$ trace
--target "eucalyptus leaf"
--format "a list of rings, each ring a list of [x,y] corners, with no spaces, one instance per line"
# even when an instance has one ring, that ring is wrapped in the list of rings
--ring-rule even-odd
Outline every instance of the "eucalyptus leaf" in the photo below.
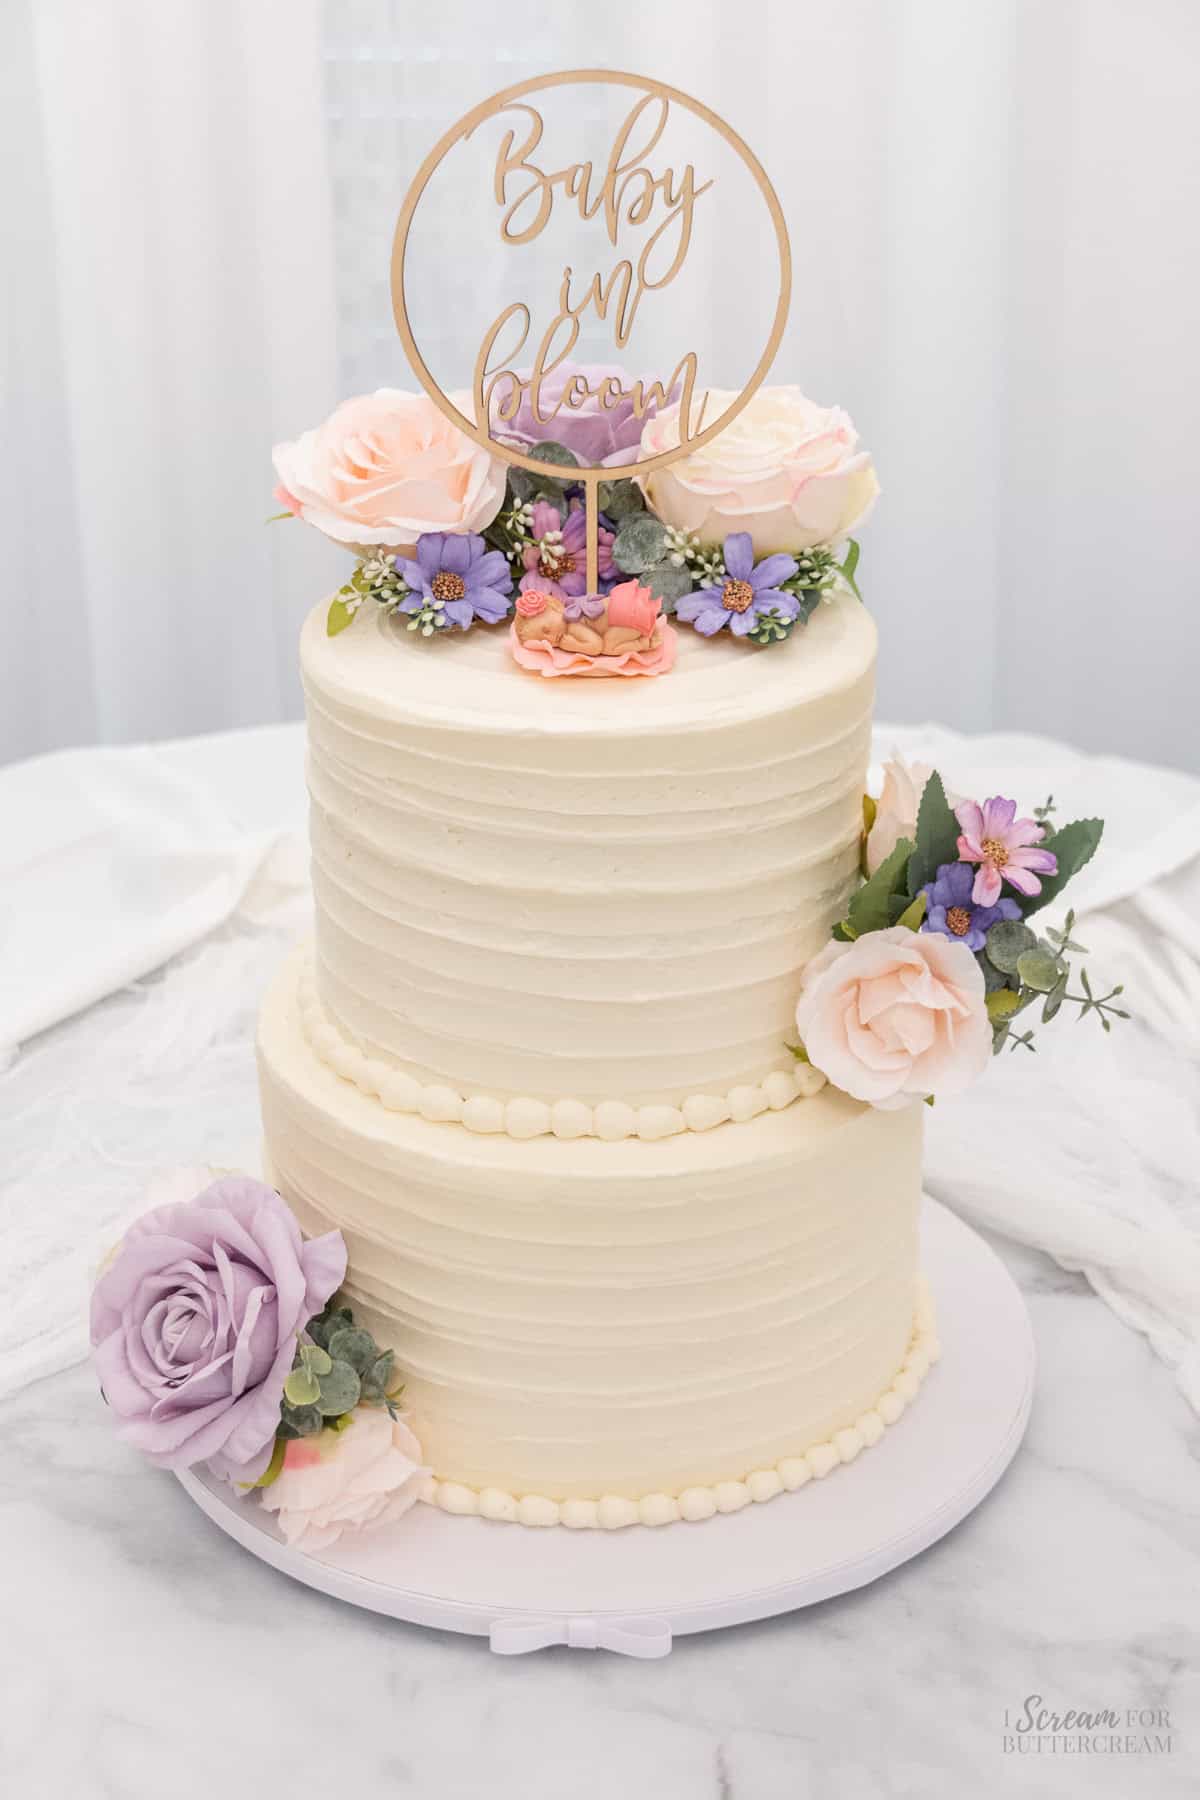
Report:
[[[805,625],[819,605],[821,597],[818,590],[807,590],[793,595],[797,603],[796,624]]]
[[[329,1354],[335,1360],[345,1362],[361,1375],[378,1353],[374,1340],[370,1333],[360,1328],[343,1327],[331,1335],[328,1341]]]
[[[873,827],[878,813],[878,801],[869,794],[864,794],[862,800],[863,825],[864,835],[869,833]]]
[[[322,1414],[327,1417],[350,1411],[360,1398],[360,1383],[358,1373],[348,1362],[334,1361],[329,1373],[323,1376],[320,1381],[318,1405]]]
[[[926,782],[919,806],[916,829],[916,845],[908,869],[908,889],[913,894],[936,879],[939,867],[957,860],[960,825],[948,802],[940,774],[934,769]]]
[[[528,453],[533,460],[546,462],[557,466],[578,467],[578,458],[564,445],[552,440],[547,440],[533,446]]]
[[[303,1364],[313,1375],[318,1376],[327,1373],[331,1365],[331,1358],[327,1349],[315,1343],[300,1345],[300,1356]]]
[[[1021,996],[1017,991],[1006,987],[987,994],[985,1003],[989,1020],[995,1025],[1009,1020],[1022,1009],[1023,1002]]]
[[[693,583],[691,572],[687,567],[673,564],[668,559],[643,572],[639,579],[656,596],[661,599],[666,612],[673,612],[679,599],[692,591]]]
[[[986,944],[987,956],[994,967],[1007,975],[1016,975],[1020,956],[1038,943],[1035,933],[1020,920],[1001,920],[992,926],[987,935]]]
[[[867,932],[886,928],[891,922],[888,901],[893,894],[905,893],[907,869],[914,847],[912,840],[901,838],[891,853],[853,896],[849,904],[847,921],[854,935],[860,936]]]
[[[326,628],[327,636],[332,637],[338,635],[353,623],[355,612],[350,610],[340,596],[336,596],[330,604],[327,615]]]
[[[1058,981],[1048,994],[1042,1014],[1042,1023],[1049,1023],[1057,1014],[1061,1008],[1066,992],[1069,979],[1069,971],[1065,967]]]
[[[663,561],[666,545],[666,527],[646,512],[631,517],[623,522],[615,538],[612,549],[612,555],[617,567],[627,574],[639,574]]]
[[[385,1399],[393,1374],[394,1352],[388,1350],[379,1355],[362,1376],[362,1398],[379,1402]]]
[[[614,521],[622,521],[636,514],[644,513],[646,509],[641,491],[631,479],[623,479],[611,482],[599,482],[598,487],[598,508]]]
[[[1024,951],[1018,958],[1016,972],[1022,985],[1042,994],[1050,994],[1058,983],[1064,972],[1060,959],[1048,948],[1038,944],[1034,948]]]
[[[284,1383],[284,1397],[292,1407],[301,1408],[317,1403],[320,1393],[320,1386],[317,1377],[303,1365],[289,1372]]]
[[[1057,873],[1052,876],[1042,876],[1040,893],[1023,901],[1023,911],[1027,916],[1041,909],[1056,899],[1068,882],[1090,860],[1099,844],[1104,828],[1102,819],[1087,819],[1070,822],[1056,832],[1053,842],[1053,851],[1058,863]]]
[[[314,1404],[301,1407],[288,1407],[282,1413],[282,1428],[290,1427],[293,1434],[298,1437],[317,1435],[323,1428],[324,1422],[320,1408]]]
[[[984,951],[980,951],[976,954],[976,959],[980,966],[985,980],[985,991],[989,993],[1010,985],[1008,977],[994,966]]]

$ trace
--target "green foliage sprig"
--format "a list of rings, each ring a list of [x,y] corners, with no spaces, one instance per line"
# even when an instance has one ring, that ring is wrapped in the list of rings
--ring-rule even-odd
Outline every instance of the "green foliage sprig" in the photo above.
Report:
[[[315,1435],[326,1429],[345,1430],[356,1407],[361,1404],[384,1406],[393,1418],[403,1389],[395,1384],[394,1351],[380,1347],[369,1331],[355,1324],[351,1307],[331,1302],[321,1313],[310,1320],[297,1345],[292,1368],[286,1379],[275,1448],[270,1464],[256,1485],[267,1486],[280,1474],[288,1440]]]

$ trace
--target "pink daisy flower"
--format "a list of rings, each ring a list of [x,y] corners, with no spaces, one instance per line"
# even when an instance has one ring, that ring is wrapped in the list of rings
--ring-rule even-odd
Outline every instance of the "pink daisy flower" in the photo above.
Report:
[[[1044,834],[1044,826],[1031,819],[1015,819],[1016,801],[1000,797],[987,798],[982,808],[972,800],[961,803],[954,811],[962,830],[957,845],[960,861],[979,864],[971,897],[976,906],[994,906],[1000,898],[1002,879],[1028,897],[1041,893],[1040,875],[1056,874],[1058,861],[1052,851],[1036,848]]]
[[[533,538],[521,554],[526,572],[520,583],[522,590],[535,589],[564,600],[584,595],[586,591],[586,517],[582,506],[573,503],[565,514],[551,502],[540,500],[533,504]],[[602,590],[617,573],[612,558],[613,533],[601,525],[598,530],[598,572]]]

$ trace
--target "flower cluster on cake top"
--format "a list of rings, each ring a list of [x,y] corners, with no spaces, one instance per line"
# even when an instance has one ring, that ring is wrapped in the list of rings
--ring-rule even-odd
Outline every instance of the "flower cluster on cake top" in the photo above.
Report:
[[[1114,1017],[1129,1017],[1116,1003],[1123,988],[1098,996],[1083,968],[1075,992],[1070,957],[1084,951],[1073,939],[1074,915],[1040,935],[1027,921],[1061,894],[1067,883],[1093,856],[1103,832],[1102,820],[1085,819],[1054,827],[1052,799],[1022,819],[1012,798],[993,796],[982,802],[948,795],[938,771],[897,757],[887,764],[881,797],[864,799],[863,879],[830,942],[805,968],[796,1013],[800,1041],[792,1050],[850,1096],[885,1110],[960,1092],[976,1078],[992,1055],[1004,1047],[1034,1049],[1032,1029],[1017,1030],[1018,1017],[1040,1002],[1042,1023],[1052,1022],[1066,1002],[1097,1016],[1107,1032]]]
[[[564,363],[540,381],[538,410],[526,399],[513,419],[492,424],[496,436],[546,465],[544,475],[510,467],[450,425],[429,397],[388,389],[344,403],[322,426],[274,450],[282,515],[300,517],[358,555],[357,568],[328,608],[329,635],[345,630],[368,600],[405,620],[408,630],[427,639],[506,622],[516,663],[544,675],[656,675],[673,666],[676,623],[764,648],[781,642],[806,623],[819,603],[857,590],[858,531],[880,491],[873,466],[844,410],[818,406],[793,387],[762,388],[724,431],[663,469],[599,484],[597,593],[587,593],[585,490],[572,468],[625,467],[679,447],[679,403],[636,411],[622,370]],[[611,618],[612,598],[637,589],[658,608],[630,638],[631,622]],[[708,404],[719,414],[735,397],[714,391]],[[644,608],[644,602],[619,598],[616,611]],[[535,610],[519,601],[525,594],[544,602]]]

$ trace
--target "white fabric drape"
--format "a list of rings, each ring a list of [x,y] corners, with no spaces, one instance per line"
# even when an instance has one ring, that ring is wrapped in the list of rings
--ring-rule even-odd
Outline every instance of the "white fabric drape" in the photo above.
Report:
[[[438,133],[495,88],[545,69],[601,65],[655,74],[713,104],[751,142],[773,177],[790,224],[797,274],[790,327],[774,373],[848,406],[876,457],[886,491],[863,548],[866,595],[882,626],[881,709],[896,718],[1058,733],[1088,747],[1200,768],[1193,693],[1200,652],[1196,290],[1200,289],[1200,9],[1187,0],[871,0],[659,0],[650,8],[395,0],[14,0],[7,10],[1,130],[10,174],[7,478],[0,486],[0,525],[10,557],[0,675],[0,757],[90,739],[114,742],[286,717],[297,709],[293,631],[302,608],[344,565],[315,534],[290,525],[268,527],[271,443],[322,418],[339,394],[406,380],[387,297],[389,240],[406,182]],[[452,342],[470,280],[490,278],[489,244],[446,272],[440,329]],[[713,284],[715,325],[729,286],[759,278],[759,246],[734,242]]]
[[[10,571],[3,602],[5,655],[0,660],[0,759],[63,743],[151,738],[290,715],[298,708],[294,639],[303,607],[342,561],[312,534],[264,522],[272,511],[269,444],[323,414],[337,398],[335,313],[319,45],[321,20],[315,0],[102,0],[17,0],[6,10],[4,131],[10,205],[7,472],[0,494]]]

